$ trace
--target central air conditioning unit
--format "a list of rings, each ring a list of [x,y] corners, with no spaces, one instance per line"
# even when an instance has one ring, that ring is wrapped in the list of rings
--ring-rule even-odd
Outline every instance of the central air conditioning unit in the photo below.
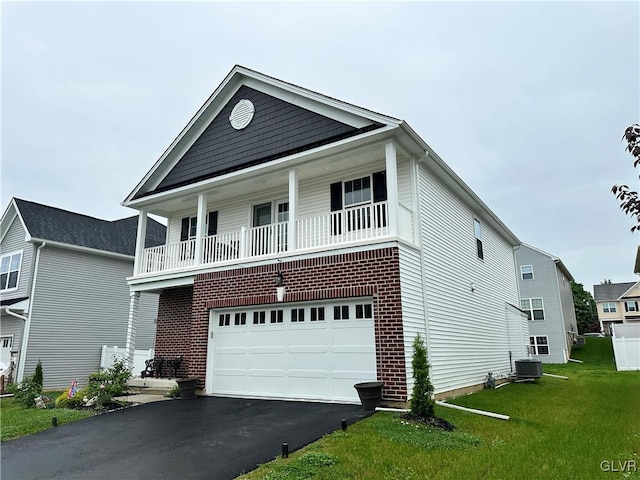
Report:
[[[577,336],[574,342],[575,345],[584,345],[586,344],[586,340],[584,336]]]
[[[541,378],[543,375],[542,366],[542,362],[538,360],[524,359],[515,361],[515,365],[516,375],[517,378],[529,378],[527,379],[536,378]]]

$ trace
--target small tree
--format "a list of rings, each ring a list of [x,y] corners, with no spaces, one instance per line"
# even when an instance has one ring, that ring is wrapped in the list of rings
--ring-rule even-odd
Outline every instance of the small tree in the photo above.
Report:
[[[36,366],[34,375],[33,376],[33,380],[42,390],[43,382],[43,373],[42,364],[40,360],[39,360]]]
[[[413,357],[412,361],[414,385],[411,401],[411,413],[417,416],[428,418],[434,417],[434,402],[432,398],[433,390],[429,375],[429,364],[427,358],[427,350],[421,337],[418,333],[413,344]]]
[[[586,291],[581,283],[571,282],[576,321],[579,334],[583,334],[588,332],[599,331],[599,325],[597,313],[596,304],[590,292]]]

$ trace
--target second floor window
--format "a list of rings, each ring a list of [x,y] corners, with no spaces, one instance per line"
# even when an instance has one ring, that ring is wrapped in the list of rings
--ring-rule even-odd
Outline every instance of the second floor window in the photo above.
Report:
[[[521,299],[521,309],[527,313],[528,319],[534,321],[538,321],[545,320],[543,302],[543,298],[533,298],[529,299]]]
[[[197,230],[197,217],[186,217],[182,218],[180,240],[183,241],[195,238]],[[208,213],[205,229],[208,236],[215,235],[217,234],[218,218],[218,211],[213,211]]]
[[[365,177],[344,182],[344,203],[346,207],[359,204],[371,202],[371,178],[368,176]]]
[[[476,242],[477,257],[480,259],[484,259],[483,245],[482,238],[482,227],[480,221],[474,218],[474,230],[475,234]]]
[[[613,302],[606,302],[602,304],[602,308],[604,313],[615,313],[616,311],[616,304]]]
[[[534,278],[533,273],[533,266],[531,265],[522,265],[520,268],[521,272],[521,276],[523,280],[529,280]]]
[[[625,311],[628,312],[638,312],[638,302],[634,301],[626,301],[625,304]]]
[[[21,251],[19,252],[14,252],[3,255],[0,259],[0,290],[10,290],[18,288],[18,283],[21,265],[22,253]]]

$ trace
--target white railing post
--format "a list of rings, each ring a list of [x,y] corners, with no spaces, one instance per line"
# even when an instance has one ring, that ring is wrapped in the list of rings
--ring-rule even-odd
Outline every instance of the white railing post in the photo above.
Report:
[[[205,237],[207,217],[206,219],[207,211],[207,199],[206,194],[202,193],[198,195],[197,217],[194,259],[194,265],[197,266],[202,264],[203,256],[203,242]]]
[[[396,146],[392,141],[385,144],[386,181],[387,183],[387,194],[389,222],[389,236],[396,236],[397,232],[398,218],[397,214],[398,208],[398,192]]]
[[[289,171],[289,204],[288,208],[287,251],[295,251],[297,248],[297,236],[296,225],[298,205],[298,174],[297,170],[293,169]]]
[[[137,228],[136,245],[135,249],[134,266],[133,274],[136,275],[142,273],[142,265],[144,265],[142,257],[145,245],[146,236],[147,220],[147,214],[146,210],[140,210],[139,213]]]
[[[246,257],[247,241],[247,232],[248,234],[247,228],[243,226],[241,229],[239,243],[239,258],[243,259],[244,258]]]

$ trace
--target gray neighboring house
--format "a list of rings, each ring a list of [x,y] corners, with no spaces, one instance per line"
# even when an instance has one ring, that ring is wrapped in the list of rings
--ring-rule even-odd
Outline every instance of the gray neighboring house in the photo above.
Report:
[[[571,284],[574,278],[559,258],[529,245],[523,244],[516,249],[517,272],[521,299],[521,309],[527,312],[529,319],[530,349],[532,357],[546,363],[567,363],[573,343],[578,334]]]
[[[18,381],[33,373],[38,360],[42,360],[44,375],[44,388],[65,388],[74,379],[86,384],[88,374],[99,369],[102,345],[125,347],[129,320],[130,293],[126,278],[132,276],[138,217],[107,221],[24,200],[13,198],[0,220],[0,289],[1,303],[0,332],[1,360],[6,363],[11,360],[15,363],[13,378]],[[136,349],[148,349],[154,347],[158,300],[158,294],[146,293],[140,297],[139,315],[135,335]],[[154,220],[147,223],[146,245],[150,247],[165,243],[166,227]]]

